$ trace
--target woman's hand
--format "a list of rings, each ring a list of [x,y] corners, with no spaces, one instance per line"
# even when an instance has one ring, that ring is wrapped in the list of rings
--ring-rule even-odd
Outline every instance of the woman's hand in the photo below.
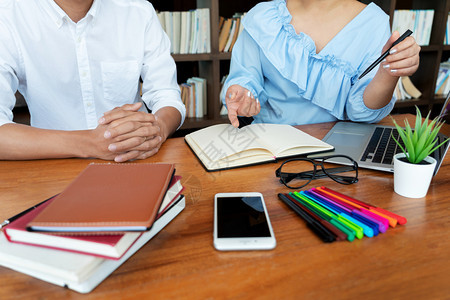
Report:
[[[419,54],[421,47],[416,43],[415,39],[411,36],[409,36],[390,50],[390,54],[386,57],[385,61],[381,65],[382,67],[389,75],[397,77],[404,76],[409,76],[415,73],[418,68],[420,59]],[[394,31],[390,38],[383,48],[381,53],[383,53],[399,38],[400,34],[396,31]]]
[[[228,112],[228,116],[231,123],[235,128],[239,127],[239,122],[237,116],[244,116],[248,117],[256,115],[260,112],[261,107],[259,101],[252,95],[250,91],[244,88],[239,85],[233,85],[228,88],[226,95],[226,104]]]

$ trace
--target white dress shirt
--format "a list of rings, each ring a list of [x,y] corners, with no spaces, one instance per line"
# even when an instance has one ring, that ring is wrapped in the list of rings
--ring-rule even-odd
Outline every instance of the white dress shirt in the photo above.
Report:
[[[18,89],[26,100],[30,113],[32,126],[46,129],[73,130],[92,129],[97,127],[99,118],[107,111],[127,103],[134,103],[141,100],[139,92],[139,77],[143,79],[142,100],[153,113],[162,107],[171,106],[177,108],[181,114],[183,123],[185,115],[185,108],[181,100],[176,77],[176,66],[169,52],[170,42],[163,30],[152,6],[147,0],[95,0],[86,16],[75,24],[53,0],[1,0],[0,5],[0,125],[12,122],[12,110],[15,104],[15,93]]]

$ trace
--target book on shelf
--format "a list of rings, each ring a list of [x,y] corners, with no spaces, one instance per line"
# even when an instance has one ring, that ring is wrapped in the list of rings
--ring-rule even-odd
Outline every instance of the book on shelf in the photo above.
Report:
[[[450,31],[450,13],[448,13],[447,17],[446,28],[444,40],[444,45],[449,45],[450,43],[450,35],[449,37]]]
[[[185,208],[185,197],[181,195],[169,209],[155,221],[151,229],[142,233],[120,259],[116,260],[106,259],[101,257],[42,247],[37,247],[16,243],[12,243],[7,240],[3,232],[0,232],[0,265],[53,284],[68,288],[81,293],[87,293],[91,291],[111,274],[116,269],[135,253],[159,232]]]
[[[289,125],[281,124],[252,124],[239,129],[235,128],[230,124],[220,124],[207,127],[186,135],[185,140],[207,171],[214,171],[257,164],[261,163],[277,161],[278,158],[282,158],[333,150],[334,147],[308,134]]]
[[[207,113],[207,80],[203,78],[197,77],[192,77],[188,79],[186,83],[180,84],[182,102],[185,104],[186,110],[186,116],[190,118],[200,118],[204,117]]]
[[[179,11],[176,11],[172,12],[172,37],[171,41],[173,44],[173,54],[178,54],[180,53],[180,49],[181,29],[181,12]]]
[[[210,12],[209,8],[199,8],[188,11],[175,11],[171,12],[167,11],[158,12],[157,14],[161,24],[171,42],[171,54],[184,54],[207,53],[211,53],[210,22]]]
[[[219,22],[219,52],[231,52],[234,45],[239,35],[243,29],[242,18],[245,17],[246,13],[236,13],[230,18],[220,17]]]
[[[230,17],[222,22],[223,23],[221,29],[220,27],[219,40],[219,51],[222,52],[224,51],[227,41],[229,37],[230,31],[232,24],[233,21]]]
[[[422,93],[420,91],[412,82],[409,76],[401,76],[397,82],[396,88],[395,89],[395,93],[398,101],[399,100],[416,99],[421,97]]]
[[[233,18],[232,17],[232,21],[228,36],[226,43],[223,49],[221,50],[224,52],[229,52],[230,50],[231,44],[235,36],[235,31],[236,33],[238,29],[235,28],[238,26],[237,21],[239,19]]]
[[[446,95],[450,90],[450,79],[449,81],[450,73],[450,60],[440,63],[437,80],[436,81],[435,94],[437,94]]]
[[[173,13],[168,11],[166,11],[161,13],[165,16],[163,17],[164,21],[164,24],[161,24],[166,33],[168,37],[171,42],[170,48],[170,52],[173,53],[174,49],[173,48]]]
[[[227,108],[222,102],[222,100],[220,96],[219,98],[220,106],[221,108],[219,114],[222,116],[227,116],[228,114]],[[222,91],[224,84],[228,76],[228,74],[227,74],[223,76],[221,80],[220,85],[221,94],[226,92],[227,91]]]
[[[182,13],[181,11],[181,25],[180,42],[180,54],[185,54],[189,53],[189,43],[188,45],[190,38],[190,26],[186,25],[191,23],[190,19],[191,13],[187,11],[183,11]]]
[[[413,30],[412,36],[416,39],[417,44],[424,46],[429,45],[431,34],[434,15],[434,10],[430,9],[418,10],[408,10],[403,9],[399,10],[395,10],[393,20],[392,27],[392,31],[397,30],[401,35],[408,29]]]
[[[173,164],[159,163],[129,163],[125,164],[107,163],[91,163],[40,213],[26,226],[28,230],[70,234],[87,234],[110,233],[129,231],[144,231],[150,229],[153,223],[176,169]]]
[[[75,252],[98,256],[110,259],[119,259],[125,252],[139,237],[143,233],[139,232],[130,232],[119,234],[89,235],[54,235],[49,233],[31,232],[26,230],[26,225],[53,201],[53,197],[47,201],[4,227],[3,231],[7,239],[11,242]],[[157,215],[157,218],[161,216],[180,195],[183,189],[179,176],[174,176]]]

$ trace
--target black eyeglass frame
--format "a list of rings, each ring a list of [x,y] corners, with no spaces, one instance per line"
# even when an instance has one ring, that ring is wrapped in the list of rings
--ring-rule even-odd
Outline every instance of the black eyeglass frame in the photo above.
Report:
[[[313,159],[307,158],[297,158],[289,159],[282,163],[280,167],[275,171],[275,175],[280,178],[280,182],[289,188],[294,189],[298,189],[303,187],[309,184],[313,179],[317,179],[321,178],[328,177],[338,183],[347,185],[352,184],[358,182],[358,166],[357,162],[350,157],[345,155],[327,155],[329,156],[318,157]],[[305,171],[297,173],[293,173],[281,172],[282,167],[286,164],[293,161],[304,161],[312,163],[314,167],[312,171]],[[347,165],[331,168],[324,168],[324,161],[331,158],[337,158],[339,157],[345,158],[352,162],[352,165]],[[306,180],[304,184],[299,186],[290,186],[289,183],[292,180],[297,178]],[[355,176],[353,177],[341,175],[333,175],[336,174],[350,171],[355,171]],[[317,166],[322,168],[318,170]],[[319,160],[319,162],[315,161]]]

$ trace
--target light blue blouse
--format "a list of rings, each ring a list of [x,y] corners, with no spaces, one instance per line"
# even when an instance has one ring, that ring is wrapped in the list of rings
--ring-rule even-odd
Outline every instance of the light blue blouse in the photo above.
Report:
[[[229,86],[237,84],[249,89],[261,104],[261,112],[254,117],[256,123],[279,123],[295,125],[326,122],[338,120],[349,120],[363,122],[377,122],[390,113],[396,100],[394,96],[388,105],[380,109],[374,110],[366,107],[363,101],[363,92],[376,73],[377,67],[360,80],[356,79],[367,67],[381,55],[382,48],[390,36],[389,17],[376,5],[372,3],[367,6],[351,21],[317,54],[314,41],[304,33],[297,34],[290,22],[292,18],[286,6],[285,0],[276,0],[260,3],[250,10],[243,20],[244,29],[233,47],[230,72],[221,93],[221,100],[225,104],[225,94]]]

